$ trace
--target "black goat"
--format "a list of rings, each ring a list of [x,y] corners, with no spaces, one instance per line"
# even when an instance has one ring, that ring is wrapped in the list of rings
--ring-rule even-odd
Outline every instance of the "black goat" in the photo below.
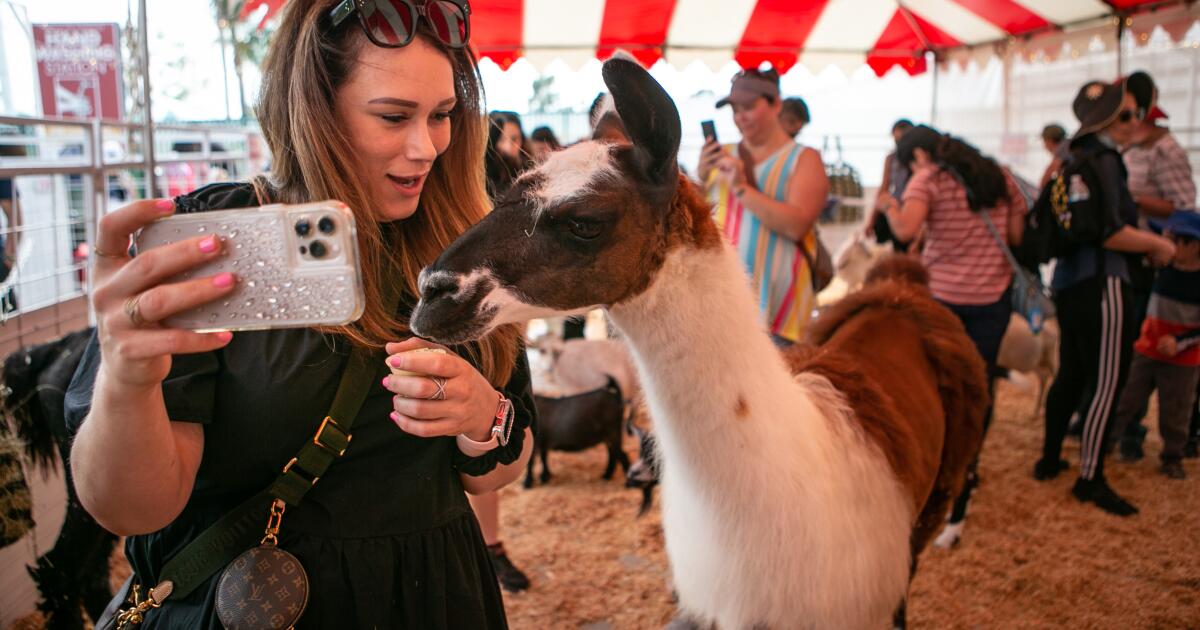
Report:
[[[642,492],[642,502],[637,515],[642,516],[648,511],[652,503],[653,489],[660,481],[660,467],[654,434],[650,431],[642,429],[630,419],[626,424],[626,431],[639,440],[639,456],[626,473],[626,488],[640,488]]]
[[[547,483],[552,475],[546,458],[549,450],[576,452],[604,443],[608,450],[608,461],[602,478],[611,479],[618,461],[627,474],[630,467],[629,459],[622,449],[622,424],[626,413],[621,391],[615,380],[610,377],[606,387],[577,395],[555,398],[533,395],[538,414],[538,429],[534,444],[534,451],[528,462],[524,487],[533,488],[534,459],[540,456],[542,464],[541,483]]]
[[[28,457],[47,474],[54,469],[58,461],[62,461],[68,499],[65,519],[53,548],[38,559],[36,567],[28,567],[42,597],[37,607],[45,616],[45,627],[50,630],[73,630],[85,627],[81,609],[94,621],[98,618],[113,596],[109,583],[109,559],[118,537],[102,529],[82,507],[75,491],[69,464],[70,437],[65,423],[64,408],[65,393],[92,333],[88,329],[69,334],[59,340],[23,349],[10,355],[3,362],[3,410],[16,424],[17,434],[25,444]]]

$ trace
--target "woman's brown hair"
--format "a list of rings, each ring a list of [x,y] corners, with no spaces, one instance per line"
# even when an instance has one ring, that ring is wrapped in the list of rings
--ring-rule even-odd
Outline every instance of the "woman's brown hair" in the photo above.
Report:
[[[328,15],[334,3],[329,0],[291,0],[286,6],[263,67],[263,81],[257,111],[262,130],[273,155],[271,180],[258,179],[254,184],[268,198],[288,203],[337,198],[352,208],[357,219],[366,301],[364,314],[356,323],[332,330],[359,345],[376,346],[411,336],[407,320],[387,311],[383,304],[383,285],[398,273],[408,294],[417,295],[418,272],[490,209],[482,172],[486,137],[480,74],[470,49],[453,49],[440,42],[422,21],[416,35],[449,58],[454,72],[457,103],[451,114],[451,140],[446,150],[433,163],[415,215],[398,223],[395,238],[384,238],[384,229],[371,213],[372,203],[366,182],[356,175],[358,159],[334,112],[336,90],[351,76],[361,47],[371,45],[353,18],[334,30]],[[520,329],[506,325],[469,348],[482,373],[495,387],[507,382],[519,350]]]

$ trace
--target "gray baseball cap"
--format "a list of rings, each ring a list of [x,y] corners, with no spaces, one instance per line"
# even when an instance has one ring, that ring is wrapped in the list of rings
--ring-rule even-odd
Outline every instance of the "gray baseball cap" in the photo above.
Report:
[[[780,95],[778,83],[757,73],[741,72],[733,77],[731,91],[729,95],[716,102],[718,108],[733,103],[740,105],[750,105],[759,97],[769,97],[774,100],[778,100]]]

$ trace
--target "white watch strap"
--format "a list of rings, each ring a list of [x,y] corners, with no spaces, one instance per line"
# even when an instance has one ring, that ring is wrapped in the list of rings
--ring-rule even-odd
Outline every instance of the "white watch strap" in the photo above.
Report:
[[[456,435],[456,442],[460,450],[469,457],[477,457],[486,453],[494,449],[499,446],[499,440],[493,432],[490,439],[483,442],[476,441],[463,434]]]

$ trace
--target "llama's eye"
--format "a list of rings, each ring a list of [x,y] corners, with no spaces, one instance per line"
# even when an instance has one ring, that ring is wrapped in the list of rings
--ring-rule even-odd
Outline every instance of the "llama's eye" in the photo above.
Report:
[[[587,240],[593,239],[599,236],[602,230],[602,225],[597,222],[574,219],[567,219],[568,228],[575,237]]]

